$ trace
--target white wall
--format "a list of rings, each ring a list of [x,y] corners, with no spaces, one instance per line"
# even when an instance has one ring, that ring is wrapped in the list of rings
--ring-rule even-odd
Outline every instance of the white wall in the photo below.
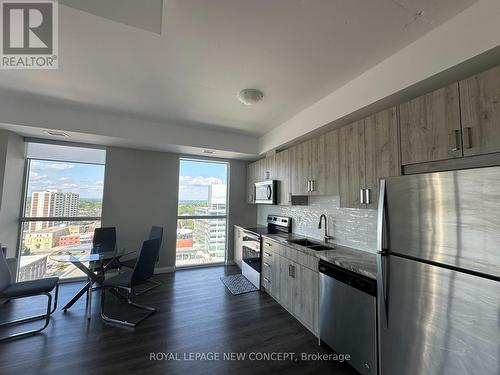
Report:
[[[174,154],[109,147],[107,151],[103,199],[102,226],[115,226],[117,230],[118,248],[139,250],[143,241],[147,239],[151,226],[156,225],[164,227],[164,234],[158,267],[169,267],[175,265],[175,253],[178,175],[178,157]]]
[[[257,221],[257,206],[247,204],[246,186],[247,178],[246,174],[247,170],[247,162],[238,160],[230,160],[230,175],[229,198],[229,205],[230,209],[229,214],[228,247],[228,260],[230,261],[234,260],[234,225],[254,225]]]
[[[148,151],[141,151],[132,149],[109,147],[107,151],[107,156],[104,189],[102,221],[102,226],[117,226],[118,248],[138,249],[147,236],[152,225],[160,225],[164,227],[164,237],[158,267],[167,270],[173,270],[175,265],[176,222],[178,197],[179,154]],[[230,160],[230,167],[229,206],[228,255],[229,260],[233,260],[233,224],[256,223],[256,207],[245,204],[246,172],[246,161]]]
[[[204,127],[188,126],[181,124],[163,122],[154,120],[140,119],[130,114],[114,112],[100,108],[91,107],[69,101],[56,100],[27,94],[21,94],[6,90],[0,90],[0,129],[7,129],[23,135],[39,138],[47,138],[44,130],[51,129],[63,131],[71,135],[71,141],[100,145],[184,153],[202,154],[202,149],[209,149],[218,150],[217,154],[221,157],[236,158],[252,157],[258,150],[258,138],[235,131]]]
[[[18,233],[22,199],[25,159],[25,144],[23,138],[11,132],[0,130],[0,243],[7,248],[9,257],[15,257],[18,243]]]

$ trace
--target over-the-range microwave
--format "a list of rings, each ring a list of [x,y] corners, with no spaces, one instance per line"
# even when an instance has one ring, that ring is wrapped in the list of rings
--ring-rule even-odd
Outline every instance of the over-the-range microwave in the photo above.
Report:
[[[268,181],[259,182],[255,183],[255,203],[260,204],[264,204],[275,205],[277,204],[278,188],[278,180],[266,180]]]

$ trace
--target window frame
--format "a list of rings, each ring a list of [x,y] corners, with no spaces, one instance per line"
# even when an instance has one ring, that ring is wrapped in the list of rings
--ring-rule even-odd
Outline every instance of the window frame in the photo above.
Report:
[[[210,159],[191,157],[186,157],[180,156],[178,162],[178,189],[177,196],[179,196],[180,190],[180,167],[182,161],[188,161],[204,163],[221,164],[225,164],[227,169],[226,172],[226,210],[225,215],[179,215],[178,209],[179,205],[179,198],[177,204],[177,212],[176,221],[184,219],[186,220],[221,219],[225,219],[225,243],[224,260],[220,262],[202,264],[198,264],[182,266],[178,266],[175,264],[175,269],[184,269],[222,265],[227,264],[228,260],[229,230],[229,200],[230,172],[230,163],[228,160],[218,159]],[[177,256],[177,245],[176,247],[176,258]],[[176,241],[177,239],[177,233],[176,235]]]
[[[23,177],[23,183],[20,214],[19,218],[18,235],[16,254],[16,270],[15,279],[17,280],[19,274],[23,236],[23,226],[27,223],[33,222],[56,221],[74,222],[85,221],[97,221],[102,222],[102,211],[101,216],[69,217],[36,217],[26,216],[26,208],[29,180],[30,169],[32,161],[47,161],[51,162],[93,165],[102,165],[106,169],[106,164],[86,162],[65,161],[61,160],[33,158],[26,157],[25,161]],[[58,283],[66,283],[85,280],[86,276],[80,276],[78,277],[72,277],[60,279]],[[104,187],[103,189],[103,199],[104,197]],[[105,180],[105,172],[103,178]],[[91,147],[89,146],[81,146],[84,147]]]

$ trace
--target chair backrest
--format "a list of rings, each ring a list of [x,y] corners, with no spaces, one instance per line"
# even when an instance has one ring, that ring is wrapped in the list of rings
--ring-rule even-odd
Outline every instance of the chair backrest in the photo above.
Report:
[[[158,255],[160,247],[160,243],[159,239],[152,239],[143,242],[142,248],[134,268],[131,280],[131,286],[139,285],[149,280],[154,274],[154,269],[155,265]]]
[[[93,254],[95,253],[110,252],[115,251],[116,245],[116,227],[104,227],[102,228],[96,228],[94,232],[94,237],[93,237],[91,253]]]
[[[161,245],[163,236],[163,227],[157,226],[152,226],[150,232],[149,239],[159,239],[160,243],[160,247],[161,249]],[[157,262],[159,259],[159,251],[158,253]]]
[[[159,239],[160,243],[160,247],[161,246],[163,234],[163,227],[157,226],[152,226],[150,232],[149,239]]]
[[[0,253],[0,292],[7,288],[11,283],[11,273],[4,254],[1,250]]]

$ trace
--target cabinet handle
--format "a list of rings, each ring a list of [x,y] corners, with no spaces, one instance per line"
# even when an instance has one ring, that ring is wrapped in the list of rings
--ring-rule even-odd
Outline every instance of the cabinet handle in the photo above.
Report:
[[[367,189],[369,188],[365,189],[365,203],[368,204],[368,205],[372,203],[371,200],[371,189]]]
[[[460,134],[459,130],[454,130],[454,148],[453,146],[452,151],[458,151],[460,148]]]
[[[365,204],[365,195],[364,190],[366,190],[361,188],[360,191],[360,202],[361,204]]]
[[[311,180],[311,192],[315,192],[316,190],[316,182],[315,180]]]
[[[307,191],[310,192],[311,190],[311,182],[309,179],[307,182]]]
[[[268,242],[267,242],[265,242],[266,245],[270,247],[274,246],[270,243]]]
[[[289,193],[289,196],[288,203],[291,203],[292,201],[292,193]]]
[[[470,127],[466,127],[465,130],[464,139],[465,145],[463,146],[467,149],[471,149],[472,147],[472,128]]]
[[[289,265],[289,275],[290,277],[295,278],[295,266],[293,265]]]
[[[265,252],[265,255],[269,257],[273,256],[270,254],[272,253],[267,252]]]
[[[271,268],[271,266],[266,262],[264,262],[264,266],[269,267],[267,268]]]
[[[268,278],[264,277],[264,280],[268,283],[270,284],[271,282]]]

